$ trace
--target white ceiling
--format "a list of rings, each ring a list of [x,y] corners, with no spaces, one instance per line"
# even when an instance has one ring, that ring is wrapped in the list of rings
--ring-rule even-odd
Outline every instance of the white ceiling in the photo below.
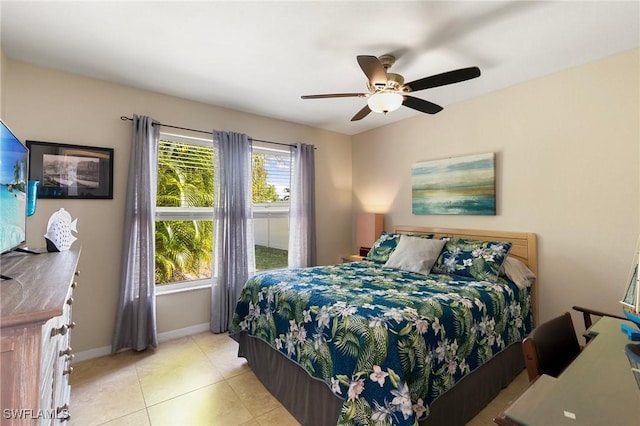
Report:
[[[385,115],[373,113],[357,123],[349,120],[366,103],[364,98],[301,100],[300,95],[345,92],[366,92],[366,79],[356,61],[356,56],[395,53],[399,58],[391,70],[411,81],[448,70],[477,65],[483,74],[476,79],[413,94],[446,107],[442,112],[425,119],[436,120],[454,103],[640,46],[640,2],[528,2],[446,1],[273,2],[216,1],[42,2],[1,0],[0,7],[2,49],[9,58],[198,101],[349,134],[356,133],[420,114],[406,107]]]

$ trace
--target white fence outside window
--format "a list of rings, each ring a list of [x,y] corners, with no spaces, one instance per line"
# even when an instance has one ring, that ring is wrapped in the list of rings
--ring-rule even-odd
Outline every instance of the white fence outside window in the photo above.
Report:
[[[253,205],[254,221],[254,239],[256,245],[284,250],[288,250],[289,222],[288,214],[289,202],[274,202],[272,203],[257,203]]]

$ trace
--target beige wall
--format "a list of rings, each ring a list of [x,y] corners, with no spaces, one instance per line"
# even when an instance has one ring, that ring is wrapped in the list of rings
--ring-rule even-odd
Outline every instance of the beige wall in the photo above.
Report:
[[[4,97],[5,89],[5,65],[7,61],[6,57],[0,47],[0,118],[4,118],[4,114],[5,96]]]
[[[540,313],[542,321],[568,310],[575,304],[618,313],[639,230],[639,159],[640,123],[639,50],[634,50],[448,107],[435,116],[421,116],[358,135],[353,138],[353,184],[354,210],[385,212],[385,229],[401,224],[477,228],[534,232],[538,235],[539,249]],[[497,215],[488,217],[476,216],[418,216],[411,213],[411,165],[415,162],[495,151],[497,160]],[[582,321],[575,315],[574,322]]]
[[[1,115],[20,138],[115,148],[114,200],[72,201],[39,200],[36,214],[28,220],[28,243],[42,247],[47,218],[61,206],[79,218],[79,243],[83,246],[82,277],[76,296],[73,346],[78,352],[110,345],[117,294],[119,262],[131,123],[119,120],[120,115],[145,114],[167,123],[195,128],[239,131],[261,139],[316,144],[316,166],[319,263],[334,263],[339,255],[352,251],[352,211],[385,212],[385,228],[407,224],[531,231],[539,235],[540,314],[543,320],[580,304],[617,313],[639,231],[640,153],[639,54],[636,50],[445,108],[436,116],[421,116],[351,137],[45,69],[1,58]],[[411,214],[410,169],[413,162],[493,151],[497,154],[498,215],[490,217],[468,216],[416,216]],[[210,304],[208,289],[158,297],[158,331],[167,332],[207,322]]]
[[[161,122],[203,130],[216,129],[242,132],[259,139],[286,142],[304,142],[316,145],[318,262],[324,264],[333,263],[350,249],[352,200],[351,181],[351,142],[348,136],[221,108],[33,66],[5,59],[1,75],[6,82],[2,95],[6,101],[3,117],[20,139],[35,140],[115,148],[114,200],[38,200],[36,214],[28,219],[28,244],[35,247],[44,247],[43,236],[49,216],[62,206],[78,219],[79,243],[83,249],[80,263],[81,277],[75,297],[74,318],[78,325],[74,330],[73,345],[75,352],[110,346],[118,292],[125,195],[132,122],[120,121],[120,115],[149,115]],[[158,328],[161,333],[209,322],[209,289],[158,297]]]

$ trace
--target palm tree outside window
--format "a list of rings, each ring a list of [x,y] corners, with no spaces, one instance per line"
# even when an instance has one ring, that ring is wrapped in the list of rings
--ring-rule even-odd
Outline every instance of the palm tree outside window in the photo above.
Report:
[[[216,149],[211,139],[197,138],[161,133],[158,154],[158,181],[155,238],[156,242],[155,265],[156,286],[162,286],[162,291],[177,290],[185,288],[198,288],[211,285],[212,275],[214,179],[215,175],[214,164]],[[288,218],[291,160],[289,151],[275,149],[266,145],[254,144],[252,158],[252,181],[256,264],[257,270],[287,267]]]

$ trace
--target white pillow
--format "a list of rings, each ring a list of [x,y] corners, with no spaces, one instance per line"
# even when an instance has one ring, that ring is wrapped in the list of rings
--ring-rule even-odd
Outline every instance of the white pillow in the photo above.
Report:
[[[427,239],[419,237],[414,237],[406,235],[401,235],[400,240],[396,248],[387,261],[384,266],[428,275],[432,267],[438,258],[442,249],[447,242],[442,240]]]
[[[535,281],[536,277],[531,270],[529,270],[525,264],[519,260],[510,256],[508,256],[505,260],[502,266],[501,272],[517,285],[521,290],[531,286],[531,284]]]

